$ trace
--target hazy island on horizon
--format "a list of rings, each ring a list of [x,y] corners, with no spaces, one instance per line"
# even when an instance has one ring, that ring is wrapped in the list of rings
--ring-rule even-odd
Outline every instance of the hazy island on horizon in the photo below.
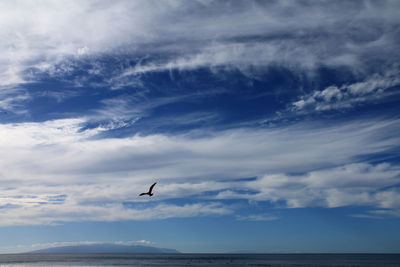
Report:
[[[107,244],[84,244],[82,245],[77,245],[63,246],[53,247],[37,250],[27,252],[25,253],[32,254],[48,253],[51,254],[70,254],[99,253],[128,253],[147,254],[154,253],[152,254],[173,253],[181,253],[174,249],[163,248],[159,248],[147,246],[135,245],[129,245]]]

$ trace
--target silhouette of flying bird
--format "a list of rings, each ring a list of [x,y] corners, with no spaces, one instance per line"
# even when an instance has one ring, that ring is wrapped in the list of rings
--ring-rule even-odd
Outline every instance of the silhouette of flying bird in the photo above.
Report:
[[[149,189],[149,191],[145,193],[141,193],[139,196],[147,195],[152,196],[153,196],[153,195],[152,191],[157,182],[153,184],[152,184]]]

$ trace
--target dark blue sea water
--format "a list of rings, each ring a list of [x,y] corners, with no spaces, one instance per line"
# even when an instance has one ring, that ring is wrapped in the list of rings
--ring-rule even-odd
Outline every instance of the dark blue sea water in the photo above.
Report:
[[[155,254],[148,254],[144,255],[132,254],[4,254],[0,256],[0,266],[134,266],[138,267],[149,266],[172,266],[176,267],[185,266],[208,266],[212,267],[231,266],[278,266],[282,267],[289,266],[327,266],[331,267],[336,266],[350,267],[363,266],[375,266],[379,267],[400,266],[400,254]]]

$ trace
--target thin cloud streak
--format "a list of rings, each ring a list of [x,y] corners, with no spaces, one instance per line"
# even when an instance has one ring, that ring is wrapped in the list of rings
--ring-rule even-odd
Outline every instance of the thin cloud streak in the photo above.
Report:
[[[196,217],[207,216],[218,216],[231,214],[234,211],[230,208],[224,206],[217,202],[209,203],[200,203],[180,205],[164,204],[159,204],[150,208],[138,209],[124,207],[122,204],[108,204],[98,205],[99,203],[92,205],[80,205],[77,203],[67,203],[60,205],[53,205],[43,204],[32,206],[27,206],[4,208],[2,210],[4,218],[0,223],[0,226],[31,225],[55,225],[67,222],[74,222],[97,221],[106,222],[136,220],[148,220],[174,218]]]
[[[273,215],[267,214],[253,214],[255,215],[241,216],[237,216],[236,219],[240,221],[270,221],[277,220],[280,218],[278,217]]]

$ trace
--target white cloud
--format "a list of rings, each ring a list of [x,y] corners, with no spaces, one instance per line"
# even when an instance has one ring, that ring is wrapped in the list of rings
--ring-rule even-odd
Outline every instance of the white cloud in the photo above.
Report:
[[[266,175],[255,181],[248,182],[246,187],[256,191],[256,194],[246,195],[246,198],[257,200],[267,200],[272,202],[285,201],[287,206],[294,208],[315,206],[326,207],[363,206],[368,206],[393,210],[399,210],[398,199],[400,195],[397,189],[386,189],[398,185],[400,181],[400,168],[385,163],[376,165],[372,165],[364,163],[355,163],[334,168],[330,168],[309,172],[303,175],[290,175],[280,174]]]
[[[361,218],[383,218],[384,215],[389,216],[399,216],[400,207],[399,205],[400,193],[397,187],[400,181],[400,168],[397,166],[392,166],[386,163],[375,165],[363,163],[353,163],[334,168],[327,168],[320,170],[308,172],[304,175],[270,174],[261,177],[253,181],[242,183],[239,189],[248,191],[239,193],[232,190],[228,190],[222,191],[215,196],[216,199],[246,199],[252,201],[269,201],[273,203],[286,203],[284,206],[291,208],[318,207],[325,207],[330,208],[350,206],[360,206],[378,208],[377,210],[371,210],[364,214],[354,214],[350,216]],[[240,220],[248,217],[239,216]],[[255,215],[254,220],[258,217]],[[276,204],[280,206],[283,204]]]
[[[339,87],[335,85],[330,86],[322,90],[317,90],[301,97],[301,99],[292,103],[291,110],[301,113],[313,111],[339,110],[348,109],[360,104],[364,104],[379,100],[398,93],[397,91],[390,91],[391,88],[400,84],[400,79],[397,71],[392,71],[382,75],[374,74],[364,81],[351,84],[343,85]]]
[[[321,65],[349,67],[362,81],[341,86],[334,85],[304,96],[290,107],[299,112],[342,109],[390,96],[390,88],[400,84],[399,73],[389,71],[397,67],[399,46],[397,34],[399,3],[390,1],[378,6],[370,2],[322,2],[309,6],[298,2],[216,1],[144,1],[2,1],[0,5],[0,109],[27,114],[26,103],[34,97],[48,96],[60,101],[72,95],[60,91],[34,94],[25,89],[25,83],[37,81],[44,74],[63,80],[85,62],[90,66],[83,77],[76,77],[70,81],[76,87],[84,85],[90,76],[107,76],[98,84],[91,82],[91,87],[108,84],[114,90],[128,85],[141,89],[136,99],[123,96],[102,101],[104,108],[87,117],[31,123],[0,124],[0,205],[2,212],[1,225],[51,224],[59,222],[89,220],[95,221],[138,220],[231,214],[234,208],[215,201],[219,199],[244,199],[276,202],[283,201],[289,207],[365,205],[377,208],[369,216],[398,215],[399,190],[385,188],[397,186],[399,173],[397,165],[358,163],[359,158],[376,153],[385,153],[398,148],[400,138],[390,133],[399,132],[399,121],[387,119],[366,121],[355,121],[323,127],[315,124],[299,123],[291,126],[259,129],[237,129],[198,135],[190,133],[176,136],[162,135],[136,136],[96,140],[98,134],[116,128],[131,126],[153,108],[194,97],[190,95],[159,98],[146,103],[141,97],[147,93],[139,77],[147,73],[170,70],[184,71],[207,67],[213,71],[237,69],[250,76],[270,65],[278,65],[307,71]],[[139,63],[134,68],[124,65],[108,75],[106,66],[97,59],[108,55],[121,64],[120,55],[128,55]],[[214,119],[214,113],[192,113],[168,123],[193,122]],[[151,199],[137,198],[138,194],[155,180],[159,181],[156,196]],[[199,202],[180,205],[167,204],[162,201],[192,196]],[[385,74],[368,76],[370,62],[383,62],[380,71]],[[90,121],[112,118],[110,122],[91,129],[81,128]],[[274,218],[264,214],[237,218],[251,220],[261,220]],[[244,177],[258,177],[252,182],[235,181]],[[132,207],[123,206],[123,202],[130,202]],[[145,202],[152,207],[139,206]]]
[[[262,169],[274,173],[285,169],[289,172],[304,171],[326,165],[338,165],[343,164],[354,156],[360,156],[384,151],[389,147],[396,146],[399,140],[394,136],[377,140],[375,135],[382,132],[394,131],[398,129],[398,120],[366,121],[355,121],[351,123],[322,128],[311,125],[301,124],[282,129],[278,128],[255,130],[240,129],[221,132],[209,137],[193,138],[189,134],[178,136],[155,135],[145,136],[135,136],[117,139],[112,138],[97,140],[87,139],[107,129],[96,128],[85,131],[79,131],[84,119],[68,119],[37,123],[3,124],[0,128],[2,152],[8,156],[3,156],[15,172],[30,167],[30,174],[37,179],[55,175],[60,178],[72,172],[84,175],[106,173],[124,176],[130,173],[139,177],[150,169],[155,168],[145,177],[155,177],[160,176],[172,178],[187,177],[205,177],[224,175],[230,177],[246,177],[257,176]],[[9,179],[25,180],[25,175],[7,175]],[[327,150],[330,154],[329,160],[324,156]],[[297,139],[292,139],[293,133]]]
[[[381,209],[379,210],[374,210],[369,212],[372,214],[374,214],[378,216],[389,216],[400,217],[400,209]]]
[[[159,219],[192,217],[205,216],[215,216],[231,214],[232,210],[216,202],[210,203],[206,203],[186,204],[181,206],[169,204],[159,204],[150,208],[138,209],[124,207],[122,204],[104,204],[100,205],[100,203],[90,204],[74,203],[74,200],[67,201],[58,205],[52,205],[52,203],[42,203],[34,205],[27,205],[11,207],[2,207],[3,218],[0,222],[0,226],[21,225],[53,225],[58,223],[67,222],[98,221],[108,222],[113,221]]]
[[[283,127],[259,129],[237,129],[194,136],[189,133],[175,136],[157,135],[99,139],[93,138],[100,132],[108,129],[102,127],[81,131],[85,118],[78,118],[34,123],[0,124],[0,178],[0,205],[2,209],[1,225],[50,224],[58,222],[87,220],[98,221],[160,219],[165,218],[231,214],[235,208],[215,201],[219,199],[245,199],[257,201],[286,202],[288,207],[306,207],[313,206],[336,207],[351,205],[366,205],[378,208],[397,209],[396,202],[398,191],[384,189],[399,184],[399,169],[397,165],[357,163],[356,158],[376,153],[386,153],[398,147],[399,137],[390,133],[398,132],[400,125],[398,120],[385,120],[355,121],[323,127],[305,122]],[[151,198],[139,198],[138,194],[142,192],[154,181],[158,182],[155,196]],[[199,202],[180,205],[168,204],[169,199],[180,198],[184,199],[189,196]],[[259,177],[254,181],[241,181],[242,177]],[[303,175],[290,175],[294,173],[306,173]],[[130,203],[127,207],[120,203]]]
[[[114,129],[131,126],[141,119],[146,119],[141,121],[142,125],[147,125],[150,129],[154,127],[187,125],[211,121],[215,123],[218,118],[218,114],[214,112],[198,111],[182,113],[182,114],[165,115],[151,116],[154,109],[163,106],[172,104],[178,102],[195,102],[200,101],[207,97],[220,94],[226,93],[226,90],[203,90],[205,91],[179,95],[169,96],[155,97],[151,99],[147,99],[143,96],[134,96],[124,95],[112,98],[105,99],[101,101],[101,107],[90,112],[92,115],[86,117],[96,124],[101,124],[103,128]]]
[[[372,214],[353,214],[349,216],[352,216],[350,217],[365,219],[383,219],[384,217]]]
[[[28,112],[25,106],[25,105],[31,98],[27,91],[22,88],[8,87],[4,87],[0,89],[0,110],[5,111],[11,111],[17,114],[25,114]]]
[[[278,217],[273,215],[267,214],[254,214],[252,215],[244,216],[240,216],[240,215],[236,217],[238,219],[236,220],[253,221],[270,221],[279,219]]]
[[[263,67],[270,64],[282,64],[286,66],[298,66],[307,69],[320,65],[346,65],[360,70],[366,66],[365,59],[386,61],[389,66],[398,59],[397,55],[398,45],[395,29],[399,22],[397,14],[398,2],[388,1],[380,5],[375,5],[368,2],[344,2],[336,3],[324,2],[307,5],[300,2],[273,2],[245,1],[241,2],[199,1],[112,1],[41,1],[36,2],[24,1],[4,2],[0,4],[0,36],[3,41],[0,46],[0,86],[21,84],[36,80],[35,71],[47,73],[52,76],[62,76],[78,67],[75,61],[88,60],[93,63],[95,73],[99,66],[95,58],[102,55],[131,55],[138,60],[154,53],[166,55],[164,60],[150,60],[131,69],[125,70],[124,74],[154,71],[175,68],[180,70],[220,66],[237,68],[247,72],[249,66]],[[117,88],[126,84],[141,85],[137,79],[119,79],[112,81],[111,77],[110,83]],[[83,81],[76,81],[78,86]]]

